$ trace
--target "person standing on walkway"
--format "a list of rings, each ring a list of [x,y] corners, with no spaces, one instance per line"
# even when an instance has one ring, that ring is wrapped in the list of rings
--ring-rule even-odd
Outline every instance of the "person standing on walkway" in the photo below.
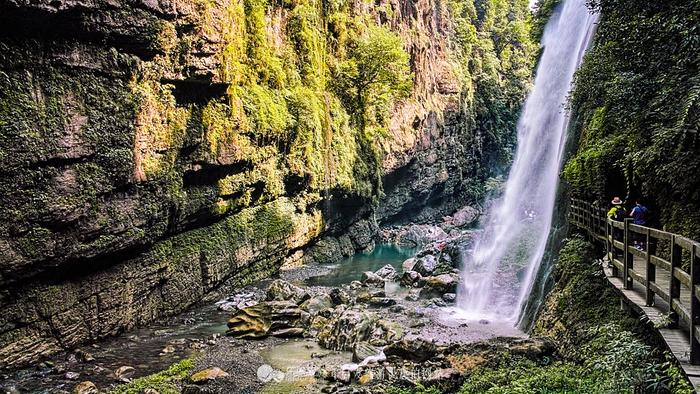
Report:
[[[610,210],[608,211],[607,216],[612,219],[618,221],[623,221],[626,216],[626,210],[623,201],[619,197],[615,197],[611,202],[612,206]]]
[[[635,200],[636,205],[631,211],[629,216],[633,218],[633,222],[635,225],[646,226],[647,220],[648,208],[641,203],[643,202],[639,198]],[[634,241],[634,247],[642,250],[644,247],[641,234],[633,233]]]
[[[608,218],[610,218],[615,221],[623,221],[626,216],[626,208],[624,207],[624,203],[620,198],[616,196],[611,202],[612,207],[607,214]],[[621,240],[623,237],[623,231],[617,228],[613,227],[612,232],[613,238],[616,240]],[[613,246],[612,251],[613,257],[619,257],[620,253]]]

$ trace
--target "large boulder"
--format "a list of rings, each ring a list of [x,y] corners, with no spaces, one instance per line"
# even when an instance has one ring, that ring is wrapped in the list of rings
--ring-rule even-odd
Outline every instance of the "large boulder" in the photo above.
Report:
[[[443,274],[426,278],[426,282],[420,293],[421,297],[440,297],[447,293],[456,293],[459,281],[459,275],[450,273],[452,274]]]
[[[339,288],[334,288],[330,290],[328,294],[332,301],[334,305],[339,305],[346,304],[350,302],[350,297],[346,291]]]
[[[388,357],[394,356],[406,360],[417,362],[423,362],[434,358],[438,353],[444,349],[431,342],[425,340],[421,338],[416,338],[412,339],[403,339],[393,343],[384,348],[384,354]]]
[[[412,270],[417,272],[423,276],[431,276],[434,272],[437,267],[438,262],[435,256],[429,254],[422,257],[418,258]]]
[[[417,261],[418,260],[414,257],[413,257],[406,260],[402,263],[402,267],[404,272],[413,270],[414,267]]]
[[[230,318],[227,324],[228,328],[226,334],[236,338],[263,338],[268,336],[271,325],[271,309],[267,302],[266,302],[247,307],[239,310]]]
[[[400,284],[405,287],[419,287],[424,285],[425,281],[420,273],[413,271],[407,271],[403,273],[401,279]]]
[[[326,348],[334,350],[352,350],[357,342],[368,340],[376,327],[379,317],[374,313],[352,309],[343,310],[339,309],[334,315],[323,330],[319,334],[319,344]]]
[[[398,275],[396,270],[392,265],[388,264],[374,272],[377,275],[386,281],[387,280],[395,280]]]
[[[380,349],[374,346],[367,342],[359,342],[354,345],[353,351],[353,356],[352,360],[356,363],[362,362],[364,360],[369,357],[376,356],[380,353]]]
[[[367,342],[375,346],[383,346],[401,338],[404,334],[402,328],[396,324],[385,320],[380,319],[379,315],[375,313],[356,309],[345,309],[339,306],[334,313],[326,322],[325,327],[322,328],[318,335],[319,344],[327,349],[336,350],[344,350],[353,351],[357,343],[362,342]]]
[[[332,298],[329,294],[320,294],[309,299],[302,303],[300,306],[301,309],[313,315],[317,314],[322,310],[334,307],[334,302]]]
[[[227,323],[228,329],[226,334],[235,338],[263,338],[269,336],[288,337],[299,336],[303,335],[305,328],[305,320],[303,317],[303,312],[297,304],[291,301],[269,301],[239,310]]]
[[[455,212],[451,217],[451,220],[448,220],[448,223],[456,227],[468,227],[474,225],[479,217],[480,213],[478,209],[468,206],[467,206]]]
[[[372,286],[383,286],[385,282],[384,278],[383,278],[375,273],[370,271],[366,271],[362,273],[362,282],[367,285]]]
[[[266,299],[269,301],[291,301],[297,304],[300,304],[311,297],[305,290],[286,281],[279,279],[275,279],[270,285],[267,290],[267,295]]]

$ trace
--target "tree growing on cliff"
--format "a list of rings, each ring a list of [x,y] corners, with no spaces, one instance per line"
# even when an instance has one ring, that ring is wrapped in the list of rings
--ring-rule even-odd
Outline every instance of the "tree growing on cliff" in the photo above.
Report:
[[[335,69],[333,83],[333,87],[342,99],[345,106],[352,115],[355,123],[362,132],[366,132],[369,125],[384,126],[390,104],[394,99],[407,97],[413,91],[412,74],[409,67],[409,55],[404,49],[400,37],[388,29],[380,26],[371,26],[364,35],[353,40],[349,45],[347,58],[340,62]]]

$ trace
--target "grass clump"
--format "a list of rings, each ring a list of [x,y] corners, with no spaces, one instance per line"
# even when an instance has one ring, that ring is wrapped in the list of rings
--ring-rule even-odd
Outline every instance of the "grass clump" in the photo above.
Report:
[[[118,386],[109,392],[111,394],[140,394],[146,389],[154,389],[160,394],[177,394],[181,392],[177,384],[188,377],[194,368],[194,362],[190,359],[184,359],[179,362],[162,371],[143,377],[136,379],[129,383]]]

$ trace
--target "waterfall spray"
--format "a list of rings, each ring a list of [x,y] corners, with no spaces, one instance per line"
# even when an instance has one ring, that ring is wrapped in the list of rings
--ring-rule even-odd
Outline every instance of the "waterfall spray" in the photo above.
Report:
[[[518,124],[518,144],[503,196],[491,204],[485,217],[484,228],[477,240],[472,254],[463,262],[461,286],[458,295],[458,305],[467,319],[481,318],[516,321],[531,289],[544,253],[550,228],[568,120],[565,104],[573,77],[592,38],[597,15],[589,13],[584,0],[565,0],[547,24],[543,37],[544,50],[537,69],[534,87],[527,99]]]

